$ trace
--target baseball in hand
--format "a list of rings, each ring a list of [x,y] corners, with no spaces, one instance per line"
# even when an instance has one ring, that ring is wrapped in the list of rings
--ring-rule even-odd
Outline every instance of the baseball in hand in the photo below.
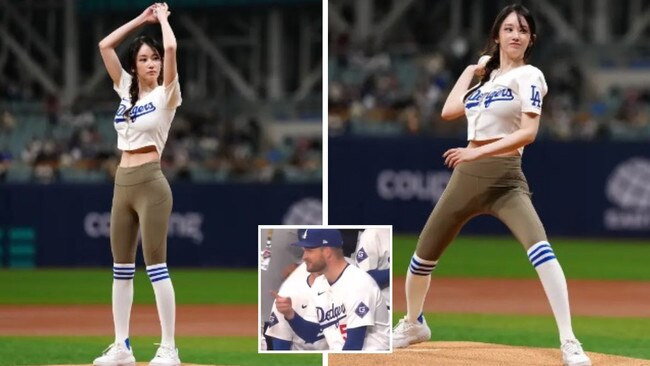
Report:
[[[484,55],[480,57],[477,63],[477,66],[480,68],[485,68],[486,65],[491,58],[492,57],[488,55]]]

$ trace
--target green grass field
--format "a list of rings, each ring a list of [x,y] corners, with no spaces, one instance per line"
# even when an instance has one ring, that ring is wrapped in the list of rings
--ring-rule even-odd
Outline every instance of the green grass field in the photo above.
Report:
[[[112,268],[104,269],[50,269],[28,270],[0,270],[0,304],[111,304]],[[233,270],[177,269],[171,268],[170,273],[173,280],[178,304],[257,304],[257,274],[255,270]],[[143,268],[137,268],[134,283],[134,303],[139,304],[151,304],[155,303],[151,284]]]
[[[650,273],[646,263],[650,255],[650,241],[568,239],[559,237],[551,243],[568,279],[588,279],[650,281]],[[432,340],[449,341],[473,341],[555,348],[559,346],[555,322],[551,316],[523,316],[456,314],[426,314],[427,320],[432,329]],[[434,273],[434,277],[523,278],[537,278],[537,274],[531,266],[521,245],[510,237],[478,237],[464,236],[458,238],[446,251]],[[650,318],[577,317],[573,319],[574,329],[586,350],[646,359],[650,359]],[[395,277],[404,276],[418,237],[411,235],[396,235],[393,244],[393,273]],[[405,314],[395,312],[393,318],[395,322]]]
[[[112,273],[110,268],[102,269],[52,269],[30,270],[0,270],[0,304],[110,304]],[[319,354],[285,355],[262,355],[257,353],[257,337],[177,337],[181,360],[188,363],[254,366],[284,366],[297,365],[319,366],[323,363]],[[257,274],[255,270],[213,270],[171,269],[178,304],[257,304]],[[113,340],[109,337],[21,337],[0,337],[0,365],[89,364]],[[138,268],[136,272],[134,302],[140,304],[154,304],[154,297],[152,287],[145,271]],[[137,361],[148,361],[153,357],[159,337],[133,337],[132,341]]]
[[[97,269],[0,270],[0,304],[109,304],[112,275],[110,268]],[[650,281],[650,274],[645,263],[650,256],[650,242],[614,240],[579,240],[558,238],[551,243],[569,279],[592,279]],[[545,347],[558,347],[557,332],[552,317],[536,316],[476,315],[454,314],[426,314],[432,328],[434,340],[462,340]],[[521,246],[512,238],[463,236],[454,242],[445,254],[434,276],[451,277],[536,278],[536,274],[529,263]],[[177,269],[171,268],[178,304],[255,304],[257,300],[257,274],[255,270],[211,270]],[[0,365],[37,365],[63,363],[89,363],[111,341],[111,337],[0,337]],[[321,365],[321,355],[260,355],[256,353],[257,341],[254,337],[179,337],[177,340],[183,361],[194,363],[240,365]],[[574,317],[575,330],[588,351],[598,352],[650,359],[650,318]],[[415,236],[397,235],[394,240],[393,252],[394,276],[403,276],[417,241]],[[149,281],[143,269],[139,267],[136,272],[135,303],[152,304],[154,298]],[[149,361],[155,350],[153,343],[159,340],[154,337],[134,337],[132,341],[138,361]],[[404,315],[395,313],[394,320]]]
[[[596,240],[559,238],[550,241],[568,279],[579,279],[628,280],[650,281],[650,271],[647,266],[647,260],[650,256],[650,240],[643,241],[594,239]],[[434,276],[447,277],[512,278],[537,278],[537,274],[532,267],[522,246],[513,237],[487,237],[461,236],[452,243],[439,262]],[[394,238],[392,259],[394,276],[404,276],[417,242],[417,237],[413,235],[396,235]]]
[[[276,355],[258,354],[250,350],[257,350],[257,339],[249,337],[177,337],[177,343],[182,361],[190,363],[251,366],[260,366],[309,365],[318,366],[322,365],[321,356],[317,354],[306,354],[294,355],[280,354]],[[0,337],[0,365],[88,364],[95,358],[100,355],[104,347],[113,341],[111,337]],[[153,337],[133,337],[131,340],[137,362],[149,362],[158,348],[153,344],[159,342],[159,338]]]

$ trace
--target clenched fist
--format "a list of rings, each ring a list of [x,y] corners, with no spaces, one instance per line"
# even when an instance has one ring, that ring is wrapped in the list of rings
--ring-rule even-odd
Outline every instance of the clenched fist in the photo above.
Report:
[[[292,307],[292,302],[290,297],[283,297],[279,295],[276,291],[271,291],[271,293],[275,298],[275,303],[276,307],[280,313],[282,313],[287,320],[293,319],[295,313]]]

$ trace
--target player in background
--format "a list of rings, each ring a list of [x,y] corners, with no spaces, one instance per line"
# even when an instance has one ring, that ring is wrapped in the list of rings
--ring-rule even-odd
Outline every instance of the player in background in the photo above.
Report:
[[[390,324],[389,312],[379,288],[370,275],[345,261],[341,247],[343,243],[340,232],[335,229],[307,229],[296,244],[304,249],[303,258],[309,272],[319,272],[324,273],[316,279],[312,287],[312,295],[316,308],[316,323],[303,318],[293,310],[291,297],[276,296],[276,308],[288,321],[292,329],[302,338],[308,342],[315,340],[322,331],[326,339],[330,350],[389,350]]]
[[[292,298],[293,310],[303,318],[315,322],[315,306],[312,300],[311,293],[313,283],[315,279],[321,273],[311,273],[307,271],[307,265],[302,262],[284,282],[277,293],[273,292],[261,295],[271,297],[271,295],[279,294],[284,297],[288,297]],[[322,334],[318,335],[315,341],[307,343],[293,331],[285,318],[278,311],[274,303],[271,311],[265,335],[271,339],[272,345],[269,350],[325,350],[329,347]]]
[[[353,256],[356,266],[365,271],[372,277],[381,289],[382,294],[386,301],[386,305],[390,306],[390,247],[391,237],[389,228],[369,228],[360,233],[356,249]]]
[[[116,172],[110,224],[110,239],[113,258],[113,271],[112,306],[115,331],[115,340],[93,364],[102,366],[135,365],[135,360],[129,340],[129,321],[132,303],[138,233],[140,230],[147,273],[153,286],[162,333],[161,343],[150,365],[157,366],[170,366],[181,365],[174,339],[175,317],[175,294],[166,263],[167,229],[172,207],[172,193],[169,185],[161,170],[160,159],[176,109],[182,102],[176,62],[176,39],[168,20],[170,13],[166,3],[157,3],[144,10],[142,14],[112,32],[99,43],[100,54],[121,101],[113,122],[118,136],[118,147],[122,152],[120,163]],[[144,24],[160,23],[164,47],[149,37],[138,37],[132,42],[123,68],[115,49],[133,31]]]
[[[260,350],[272,350],[273,345],[271,341],[264,336],[265,332],[269,325],[268,320],[270,316],[273,303],[273,297],[269,295],[270,291],[279,289],[283,282],[294,270],[301,261],[302,249],[290,245],[298,240],[298,230],[294,229],[275,229],[263,228],[260,233],[260,312],[260,320],[265,323],[261,324]]]
[[[559,330],[561,349],[565,366],[589,366],[591,362],[573,333],[566,280],[562,269],[548,241],[542,224],[531,202],[529,189],[520,165],[524,146],[534,141],[539,127],[543,97],[548,90],[542,71],[526,63],[537,37],[534,19],[528,10],[520,4],[505,6],[496,18],[489,37],[486,55],[477,65],[469,65],[458,79],[443,107],[442,117],[449,120],[467,116],[469,146],[462,148],[452,148],[444,153],[445,164],[454,170],[446,189],[427,221],[421,233],[407,273],[406,284],[407,314],[396,326],[393,333],[393,345],[397,348],[428,340],[431,334],[422,316],[423,304],[428,291],[432,272],[442,254],[468,220],[479,214],[491,214],[504,222],[527,251],[529,261],[537,272],[551,306]],[[474,75],[482,77],[478,84],[469,88]]]

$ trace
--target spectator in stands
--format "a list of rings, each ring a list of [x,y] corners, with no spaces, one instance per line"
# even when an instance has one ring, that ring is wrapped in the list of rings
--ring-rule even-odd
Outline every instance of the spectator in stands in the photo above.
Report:
[[[5,147],[4,147],[0,149],[0,182],[5,182],[7,179],[8,171],[11,165],[13,158],[13,157],[10,150]]]

